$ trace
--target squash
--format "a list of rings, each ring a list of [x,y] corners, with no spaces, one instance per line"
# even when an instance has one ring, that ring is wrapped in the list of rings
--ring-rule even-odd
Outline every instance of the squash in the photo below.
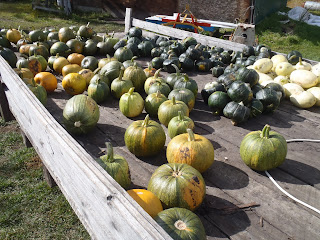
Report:
[[[152,67],[152,63],[150,62],[147,63],[148,67],[144,69],[144,71],[146,75],[147,78],[154,76],[157,70],[158,69],[156,69]],[[160,77],[160,74],[159,75]]]
[[[146,157],[153,156],[159,153],[163,149],[166,140],[166,136],[164,131],[160,124],[150,119],[148,114],[144,120],[140,120],[132,122],[126,130],[124,138],[126,146],[130,152],[139,157]]]
[[[218,81],[212,81],[214,82],[205,85],[204,89],[201,90],[201,95],[205,103],[208,104],[208,99],[212,93],[216,92],[217,91],[221,91],[226,92],[226,90],[223,84],[216,82]]]
[[[127,191],[127,192],[144,210],[153,218],[155,218],[163,209],[161,202],[158,197],[151,192],[147,190],[143,189],[132,189]]]
[[[181,134],[173,138],[169,143],[167,147],[167,151],[166,155],[169,163],[185,163],[195,168],[201,173],[205,172],[214,162],[214,150],[213,146],[209,140],[202,136],[193,133],[192,129],[187,129],[187,133]]]
[[[175,68],[176,72],[174,73],[169,74],[166,78],[166,82],[170,87],[172,90],[176,81],[177,82],[179,80],[184,80],[184,78],[182,74],[181,75],[179,68],[175,65],[171,65]]]
[[[36,74],[34,78],[35,82],[39,84],[44,87],[47,92],[53,92],[57,87],[57,79],[52,73],[46,72],[41,72],[37,74]]]
[[[47,101],[47,92],[44,87],[39,84],[38,84],[32,79],[31,83],[27,84],[27,86],[40,102],[44,105],[46,105]]]
[[[100,158],[96,160],[108,173],[119,185],[125,189],[129,189],[131,182],[129,166],[125,158],[119,155],[115,154],[114,153],[113,148],[110,142],[107,142],[106,145],[107,150],[107,154],[99,157]]]
[[[176,100],[183,101],[188,107],[190,113],[195,104],[195,97],[192,91],[188,89],[184,88],[179,88],[181,89],[175,89],[170,92],[168,96],[168,99],[172,99],[174,96]]]
[[[83,50],[83,54],[86,56],[94,56],[98,50],[97,45],[97,43],[91,39],[88,39],[85,43]]]
[[[253,98],[251,102],[248,104],[247,105],[247,106],[250,110],[250,118],[256,117],[262,114],[262,113],[264,109],[264,107],[261,101],[257,99]]]
[[[280,99],[278,93],[274,90],[270,88],[264,88],[256,93],[256,99],[260,100],[262,103],[264,107],[264,112],[271,112],[275,111],[278,107],[280,103]]]
[[[168,134],[171,139],[172,139],[176,136],[185,133],[187,133],[187,129],[189,129],[193,130],[195,125],[194,126],[194,122],[189,117],[182,115],[184,114],[180,111],[179,111],[177,116],[171,119],[168,125]]]
[[[99,108],[95,101],[90,97],[81,94],[71,97],[67,102],[64,108],[63,113],[63,122],[65,126],[68,131],[74,134],[85,134],[92,130],[96,125],[99,119],[100,115]]]
[[[273,79],[268,75],[264,73],[259,73],[258,71],[259,77],[259,81],[258,83],[262,85],[263,84],[265,83],[263,82],[269,82],[267,83],[272,82],[273,82]]]
[[[110,89],[107,83],[101,80],[103,79],[99,78],[95,78],[97,79],[93,79],[90,83],[87,90],[89,96],[97,102],[98,104],[104,101],[106,101],[110,94]]]
[[[223,74],[224,74],[224,68],[220,66],[215,66],[217,67],[213,67],[211,70],[212,76],[217,78]]]
[[[131,50],[126,47],[121,47],[119,48],[115,51],[114,56],[119,62],[123,62],[129,60],[131,60],[133,56],[133,54]]]
[[[148,95],[156,92],[159,91],[167,97],[169,94],[171,90],[169,86],[164,82],[163,82],[156,80],[150,87],[147,94],[148,94]]]
[[[117,78],[119,77],[121,68],[123,67],[123,64],[118,61],[112,61],[106,64],[106,65],[102,67],[99,74],[107,76],[110,81],[112,81]]]
[[[245,136],[241,142],[240,147],[240,155],[245,164],[251,168],[258,171],[264,171],[272,169],[277,167],[281,165],[285,161],[287,153],[287,144],[285,138],[280,134],[274,131],[270,131],[270,125],[265,125],[262,131],[254,131],[249,133]]]
[[[92,28],[89,26],[90,22],[88,22],[87,25],[84,25],[80,26],[77,32],[77,36],[79,36],[85,38],[90,38],[92,37],[94,33]]]
[[[153,117],[156,117],[158,114],[158,109],[161,104],[165,101],[169,99],[159,91],[155,92],[157,93],[153,93],[147,96],[145,100],[145,109],[148,114]]]
[[[144,108],[144,101],[140,94],[136,92],[134,92],[134,87],[131,87],[128,92],[123,94],[120,99],[119,102],[119,108],[122,113],[127,117],[134,117],[139,116],[142,112]]]
[[[103,67],[108,63],[112,61],[117,61],[115,58],[111,57],[109,56],[111,55],[107,55],[107,57],[105,58],[100,59],[98,63],[98,68],[102,68]]]
[[[196,98],[198,91],[198,86],[196,81],[190,78],[189,78],[187,74],[183,74],[183,79],[180,79],[175,82],[173,90],[174,89],[185,88],[191,90],[195,96]]]
[[[67,41],[66,44],[70,49],[72,53],[76,53],[81,54],[83,51],[84,47],[84,43],[80,41],[77,39],[71,39]]]
[[[41,70],[44,71],[47,69],[48,64],[46,59],[41,55],[38,55],[36,54],[29,57],[30,62],[32,59],[36,59],[40,62],[41,66]]]
[[[313,66],[309,63],[304,61],[303,62],[300,56],[299,61],[295,66],[295,69],[298,70],[305,70],[310,71],[312,67]]]
[[[316,99],[315,107],[316,106],[320,106],[320,87],[314,87],[310,88],[306,91],[312,93]]]
[[[238,69],[236,73],[236,79],[237,81],[241,81],[247,83],[249,83],[251,87],[259,82],[259,74],[253,69],[248,69],[244,67],[239,69]]]
[[[64,66],[69,64],[68,60],[64,57],[59,56],[59,57],[56,58],[53,63],[53,67],[54,71],[55,71],[60,74],[62,74],[62,69]]]
[[[272,67],[273,67],[273,63],[271,59],[267,58],[263,58],[258,60],[253,64],[254,69],[262,73],[266,73],[270,71],[271,71]]]
[[[141,68],[141,65],[135,61],[137,58],[137,56],[133,56],[130,60],[127,60],[122,63],[125,69],[126,69],[131,66],[134,66],[134,64],[137,64],[135,65]]]
[[[138,46],[139,51],[139,55],[143,57],[150,57],[151,55],[151,51],[154,47],[154,46],[151,41],[145,40],[147,41],[142,41]]]
[[[69,40],[75,38],[75,34],[74,34],[73,30],[68,27],[62,27],[64,28],[60,28],[58,33],[59,37],[59,41],[66,43]]]
[[[278,76],[280,75],[285,76],[290,76],[290,75],[295,69],[293,65],[288,62],[281,62],[276,66],[275,71]]]
[[[121,96],[129,91],[129,89],[133,87],[133,83],[130,80],[123,78],[124,68],[121,68],[119,77],[113,80],[111,84],[111,93],[114,98],[119,99],[121,98]]]
[[[81,67],[85,69],[89,69],[93,71],[98,68],[98,59],[96,57],[92,56],[86,56],[81,62]]]
[[[288,84],[284,84],[283,86],[285,93],[285,97],[288,98],[293,94],[297,94],[303,92],[304,90],[299,84],[293,83],[286,83]]]
[[[89,69],[83,69],[78,72],[86,81],[86,85],[88,86],[89,85],[91,80],[95,74]]]
[[[70,48],[65,44],[67,43],[61,42],[56,42],[51,46],[50,50],[50,54],[54,56],[55,55],[59,54],[59,56],[62,56],[67,57],[71,52]]]
[[[131,37],[136,37],[140,39],[142,36],[142,30],[140,28],[136,27],[131,27],[128,32],[128,36]]]
[[[167,127],[170,121],[173,117],[178,116],[178,112],[181,111],[182,111],[183,114],[188,117],[189,115],[189,111],[188,107],[184,102],[175,100],[175,97],[171,97],[173,98],[164,102],[159,106],[158,113],[158,118],[161,123]]]
[[[318,78],[319,83],[320,81],[320,63],[317,64],[313,66],[312,67],[311,72],[312,70],[312,74],[313,72]]]
[[[253,97],[253,94],[249,84],[245,83],[241,81],[234,81],[230,86],[227,92],[228,96],[230,97],[232,101],[239,102],[246,102],[250,101]]]
[[[79,73],[69,73],[63,78],[62,82],[62,86],[68,94],[73,95],[75,95],[83,93],[86,89],[87,88],[86,81]]]
[[[291,83],[295,83],[301,85],[301,87],[305,89],[313,87],[317,85],[318,81],[317,76],[313,73],[311,71],[305,70],[294,70],[290,75],[290,81]]]
[[[44,57],[46,59],[48,59],[49,55],[49,51],[48,50],[44,45],[40,45],[39,42],[35,45],[30,46],[29,51],[29,56],[36,55],[40,55]]]
[[[147,94],[149,92],[149,88],[156,82],[158,81],[165,82],[165,79],[161,77],[160,76],[160,71],[163,69],[159,69],[155,72],[154,76],[152,76],[146,79],[145,83],[144,84],[144,89]]]
[[[243,104],[242,102],[239,103],[232,101],[228,103],[223,110],[223,112],[224,116],[230,119],[233,125],[238,125],[236,124],[241,123],[247,121],[250,116],[250,109]]]
[[[9,40],[4,36],[1,36],[0,34],[0,46],[8,48],[12,47],[11,46],[11,44]],[[17,46],[18,50],[20,47],[21,46]],[[26,43],[22,45],[28,44]],[[18,43],[20,41],[19,39]]]
[[[271,60],[273,63],[272,71],[275,71],[276,66],[280,63],[283,62],[288,62],[287,58],[284,55],[278,54],[273,56],[272,55]]]
[[[281,75],[277,76],[275,79],[274,77],[274,82],[279,84],[283,86],[284,84],[289,83],[290,80],[288,76],[284,76]]]
[[[310,92],[306,91],[302,91],[302,92],[290,95],[290,101],[296,106],[300,108],[304,108],[305,109],[310,108],[316,104],[317,100],[314,95]]]
[[[208,101],[208,105],[215,115],[217,115],[221,114],[226,105],[231,101],[231,100],[227,93],[220,91],[215,91],[209,96]]]
[[[129,66],[129,67],[125,69],[123,77],[126,79],[130,80],[135,88],[136,91],[139,92],[143,89],[144,84],[146,80],[146,76],[142,68],[138,66],[136,62],[135,63],[134,61],[133,66]]]
[[[200,206],[204,199],[206,191],[205,183],[201,173],[191,166],[187,164],[175,163],[169,163],[158,167],[152,175],[150,180],[148,184],[148,190],[154,193],[160,200],[163,204],[165,208],[177,207],[181,207],[193,211],[197,209]]]
[[[34,76],[30,69],[28,68],[14,68],[14,71],[18,74],[21,79],[28,79],[32,80],[30,79],[34,78]]]
[[[65,65],[62,69],[62,75],[63,77],[70,73],[77,73],[82,70],[81,66],[80,66],[77,64],[69,64]]]
[[[289,52],[286,57],[287,57],[289,63],[293,64],[297,64],[299,62],[299,58],[302,58],[302,54],[299,52],[295,50],[294,50],[290,52]]]
[[[80,66],[81,66],[81,64],[82,60],[86,57],[84,55],[77,53],[74,53],[70,54],[67,58],[68,62],[71,64],[76,64]]]
[[[6,37],[9,41],[14,43],[15,45],[21,38],[21,34],[19,28],[18,30],[16,29],[9,29],[6,34]]]
[[[9,65],[13,68],[15,67],[17,62],[17,58],[15,54],[11,49],[4,47],[0,46],[0,56],[1,56],[7,61]]]
[[[155,220],[173,239],[186,240],[205,240],[207,239],[204,227],[200,219],[196,214],[189,210],[182,208],[173,207],[173,208],[167,209],[159,213],[155,219]]]

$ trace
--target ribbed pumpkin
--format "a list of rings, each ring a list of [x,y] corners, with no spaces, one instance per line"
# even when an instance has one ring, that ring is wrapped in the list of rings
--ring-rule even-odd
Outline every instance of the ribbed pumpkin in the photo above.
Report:
[[[230,119],[231,119],[233,125],[237,125],[237,124],[245,121],[249,118],[250,114],[250,109],[243,104],[242,102],[239,103],[232,101],[228,103],[223,110],[223,112],[224,116]]]
[[[93,56],[86,56],[81,62],[81,67],[87,69],[89,69],[93,71],[98,68],[98,59]]]
[[[195,104],[195,97],[192,91],[188,89],[184,88],[179,88],[181,89],[176,89],[172,90],[168,96],[168,99],[172,99],[174,96],[176,100],[183,101],[188,107],[190,113]]]
[[[64,108],[63,113],[63,122],[65,126],[68,131],[74,134],[85,134],[92,130],[96,125],[99,119],[100,115],[98,106],[94,100],[90,97],[81,94],[74,96],[68,100]]]
[[[131,153],[135,155],[140,157],[144,157],[153,156],[159,153],[163,149],[166,140],[166,136],[164,131],[160,124],[154,121],[149,119],[149,115],[147,115],[145,119],[136,121],[131,124],[126,130],[124,138],[125,144]]]
[[[53,92],[57,87],[57,79],[52,73],[46,72],[41,72],[37,74],[36,74],[34,78],[35,82],[39,84],[45,88],[47,92]]]
[[[154,193],[163,203],[165,208],[178,207],[185,208],[193,211],[198,208],[201,204],[205,196],[206,192],[206,188],[204,180],[200,172],[191,166],[187,164],[173,163],[169,163],[158,167],[152,175],[150,180],[148,184],[148,190]]]
[[[71,52],[70,48],[65,44],[67,43],[61,42],[57,42],[53,44],[50,49],[50,54],[53,55],[59,54],[61,56],[67,57]]]
[[[285,138],[280,134],[274,131],[270,131],[270,126],[266,124],[262,131],[255,131],[251,132],[244,137],[240,145],[240,155],[245,164],[251,168],[258,171],[263,171],[272,169],[277,167],[281,165],[285,161],[287,152],[287,144]]]
[[[88,39],[85,43],[83,51],[83,54],[86,56],[91,56],[95,55],[98,49],[97,47],[97,43],[91,39]]]
[[[51,70],[55,70],[53,68],[53,64],[55,60],[59,57],[59,54],[58,54],[54,56],[50,56],[48,59],[48,65]]]
[[[83,51],[84,45],[85,44],[77,39],[71,39],[67,41],[66,44],[70,49],[72,53],[76,53],[81,54]]]
[[[119,48],[115,51],[114,56],[119,62],[123,62],[129,60],[131,60],[133,56],[133,54],[131,50],[126,47],[121,47]]]
[[[37,84],[33,78],[30,84],[27,84],[28,88],[30,89],[40,102],[44,105],[46,105],[47,101],[47,92],[44,87],[39,84]]]
[[[174,89],[185,88],[191,90],[194,94],[196,98],[198,91],[198,86],[195,80],[189,78],[187,74],[183,74],[183,79],[180,79],[176,81],[174,85]]]
[[[188,107],[184,102],[175,100],[175,97],[174,97],[170,100],[168,100],[164,102],[159,106],[158,113],[158,118],[161,123],[167,127],[170,121],[173,117],[178,116],[178,112],[181,111],[185,116],[189,116],[189,111]]]
[[[231,100],[227,93],[220,91],[216,91],[209,96],[208,101],[208,106],[210,107],[214,114],[218,115],[222,113],[222,112],[225,107]]]
[[[74,32],[73,31],[73,30],[68,27],[64,27],[60,29],[59,30],[59,39],[60,41],[65,43],[69,40],[74,38],[75,36]]]
[[[109,79],[111,81],[118,77],[120,73],[120,71],[123,66],[123,64],[118,61],[112,61],[106,64],[106,65],[102,67],[99,74],[102,75],[106,75]]]
[[[253,97],[253,93],[249,85],[250,84],[245,83],[242,81],[234,81],[230,86],[227,92],[232,101],[239,102],[249,102]]]
[[[106,101],[110,94],[110,89],[107,83],[103,82],[100,78],[95,78],[97,79],[93,79],[90,83],[87,90],[89,96],[97,102],[98,104],[104,101]]]
[[[162,205],[160,200],[159,200],[157,196],[156,196],[151,192],[147,190],[143,189],[132,189],[127,191],[127,192],[144,210],[153,218],[155,218],[159,212],[163,211]]]
[[[157,70],[158,69],[156,69],[152,67],[152,64],[153,63],[149,62],[147,63],[148,67],[144,69],[144,71],[146,75],[147,78],[154,76],[154,75]],[[160,77],[160,74],[159,75]]]
[[[69,64],[65,65],[62,69],[62,75],[63,77],[70,73],[77,73],[82,70],[81,66],[80,66],[77,64]]]
[[[83,69],[78,72],[86,81],[86,85],[88,86],[89,85],[91,80],[95,74],[89,69]]]
[[[159,91],[167,97],[169,94],[171,90],[167,83],[156,80],[150,87],[147,94],[151,94],[156,92]]]
[[[155,220],[173,239],[186,240],[207,240],[206,235],[204,227],[200,219],[196,214],[189,210],[182,208],[173,207],[175,208],[167,209],[159,213],[155,219]]]
[[[68,94],[73,95],[75,95],[83,93],[86,89],[87,88],[86,81],[79,73],[69,73],[63,78],[62,82],[62,86]]]
[[[73,53],[71,54],[67,57],[67,61],[68,60],[70,64],[76,64],[80,66],[81,66],[81,64],[82,60],[86,57],[84,55],[77,53]]]
[[[128,92],[122,95],[119,101],[119,108],[122,113],[127,117],[134,117],[139,116],[142,112],[144,108],[144,101],[140,94],[136,92],[134,92],[134,87],[131,87]]]
[[[136,62],[135,63],[134,61],[133,66],[129,66],[129,67],[125,69],[123,77],[126,79],[131,80],[136,91],[139,92],[143,89],[144,84],[146,80],[146,76],[142,68],[138,66]]]
[[[187,129],[189,129],[193,130],[195,125],[191,118],[184,116],[182,112],[180,111],[179,111],[177,116],[171,119],[168,125],[168,134],[171,139],[178,135],[185,133],[187,133]]]
[[[258,83],[259,79],[259,74],[253,69],[249,69],[245,67],[241,68],[236,72],[236,80],[241,81],[247,83],[249,83],[251,87],[256,84]]]
[[[44,57],[46,59],[48,59],[49,55],[49,51],[48,50],[44,45],[40,45],[40,44],[38,41],[36,45],[34,45],[30,46],[29,51],[29,56],[33,55],[37,54],[35,55],[40,55]]]
[[[256,93],[256,99],[260,100],[262,103],[264,107],[264,111],[267,112],[272,112],[276,110],[280,103],[280,99],[276,91],[270,88],[264,88]]]
[[[144,84],[144,89],[147,94],[149,91],[150,86],[154,84],[157,81],[165,82],[165,79],[161,77],[160,76],[160,71],[163,69],[159,69],[155,72],[154,76],[152,76],[146,79],[145,83]]]
[[[120,73],[119,77],[113,80],[111,84],[111,92],[112,96],[116,98],[116,99],[120,99],[121,96],[125,93],[129,91],[129,89],[133,87],[133,83],[131,81],[124,78],[123,77],[124,70],[123,67],[120,71]]]
[[[260,115],[261,113],[262,115],[263,109],[263,105],[260,100],[253,98],[252,101],[246,106],[250,108],[250,115],[251,119],[252,117],[256,117]]]
[[[42,71],[42,67],[40,61],[38,59],[34,58],[28,58],[28,67],[30,70],[34,75],[34,76],[38,73]]]
[[[179,81],[180,80],[184,80],[184,76],[181,74],[179,68],[175,65],[171,65],[175,68],[176,72],[174,73],[169,74],[166,79],[166,83],[172,88],[170,89],[173,89],[175,82]]]
[[[125,158],[121,156],[116,154],[114,155],[113,147],[112,146],[110,142],[106,143],[107,150],[107,154],[100,157],[97,161],[108,173],[119,185],[125,189],[129,189],[131,182],[130,173],[128,164]]]
[[[196,169],[201,173],[205,171],[213,164],[214,160],[214,150],[213,146],[209,140],[201,135],[196,134],[195,135],[191,129],[187,129],[187,133],[180,134],[172,139],[169,143],[167,149],[167,159],[169,163],[185,163],[192,166]]]
[[[169,99],[159,91],[155,92],[157,93],[153,93],[147,96],[145,100],[145,109],[146,111],[149,115],[154,117],[158,115],[158,109],[161,104],[165,101]]]

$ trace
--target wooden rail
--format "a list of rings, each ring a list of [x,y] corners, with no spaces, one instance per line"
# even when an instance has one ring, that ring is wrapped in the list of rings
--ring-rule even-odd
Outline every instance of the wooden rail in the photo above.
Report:
[[[25,134],[39,155],[45,167],[61,190],[92,238],[97,239],[171,239],[167,233],[130,197],[124,189],[110,177],[107,173],[57,121],[53,117],[39,101],[2,57],[0,55],[0,70],[2,86],[3,90],[0,94],[1,100],[1,109],[6,110],[6,101],[8,102],[9,108]]]

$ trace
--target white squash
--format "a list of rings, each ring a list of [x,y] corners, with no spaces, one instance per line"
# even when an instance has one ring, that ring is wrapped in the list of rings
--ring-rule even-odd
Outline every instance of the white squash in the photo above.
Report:
[[[294,66],[288,62],[282,62],[278,64],[277,65],[275,69],[275,71],[278,76],[280,75],[284,76],[288,76],[292,73],[291,72],[295,70]]]
[[[312,67],[313,66],[309,63],[304,61],[303,62],[300,56],[299,61],[295,66],[296,70],[306,70],[310,71]]]
[[[271,59],[273,63],[272,71],[275,71],[275,69],[278,63],[279,64],[281,62],[288,62],[287,58],[283,55],[279,54],[275,55],[271,58]]]
[[[312,93],[307,91],[303,91],[303,92],[296,94],[292,94],[290,97],[290,101],[296,106],[300,108],[309,108],[315,105],[316,101],[317,101],[313,94]]]
[[[257,71],[259,75],[259,83],[261,84],[266,81],[273,81],[273,79],[268,75],[264,73],[259,72]]]
[[[313,94],[316,99],[315,107],[316,106],[320,106],[320,87],[311,87],[313,88],[309,88],[307,91]]]
[[[274,71],[270,71],[270,72],[265,73],[273,79],[277,77],[277,75]]]
[[[284,76],[281,75],[277,76],[275,79],[274,77],[274,82],[279,84],[281,85],[285,85],[283,84],[289,83],[290,80],[288,76]]]
[[[253,64],[255,70],[256,70],[262,73],[266,73],[270,71],[271,71],[271,70],[273,66],[273,61],[272,63],[271,59],[267,58],[262,58],[258,60]]]
[[[304,90],[300,85],[293,83],[286,83],[288,84],[284,84],[283,86],[285,93],[285,97],[288,98],[293,94],[297,94],[303,92]]]
[[[204,89],[209,89],[214,87],[219,84],[217,81],[211,81],[213,82],[208,82],[210,83],[205,84]]]
[[[311,70],[316,76],[320,77],[320,63],[317,64],[313,66],[312,65],[312,70]]]
[[[270,83],[274,83],[274,81],[272,80],[266,80],[262,82],[259,84],[263,87],[264,87],[268,84]]]
[[[304,88],[306,89],[309,88],[316,86],[318,82],[317,76],[313,73],[311,71],[303,70],[294,70],[290,75],[290,82],[299,84],[300,85]]]
[[[252,65],[250,65],[245,68],[250,69],[254,69],[255,70],[254,66]]]

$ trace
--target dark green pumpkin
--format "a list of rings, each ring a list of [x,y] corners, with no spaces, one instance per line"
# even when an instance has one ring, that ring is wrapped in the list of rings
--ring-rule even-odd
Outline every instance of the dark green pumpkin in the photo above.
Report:
[[[187,37],[182,40],[182,43],[184,46],[186,50],[189,46],[193,45],[197,45],[197,40],[193,37]]]
[[[119,48],[115,51],[114,56],[119,62],[123,62],[127,60],[131,60],[133,56],[133,54],[131,50],[126,47],[121,47]]]
[[[187,133],[187,129],[189,129],[193,130],[195,126],[194,123],[191,118],[188,117],[183,115],[184,114],[180,111],[179,111],[177,116],[171,119],[168,125],[168,134],[171,139],[178,135],[183,133]]]
[[[175,68],[176,72],[174,73],[169,74],[166,79],[166,83],[170,86],[171,89],[173,89],[175,83],[179,80],[184,80],[184,76],[181,74],[179,68],[175,65],[171,65]]]
[[[83,51],[84,45],[85,44],[77,39],[71,39],[67,41],[66,44],[70,49],[72,53],[80,53],[80,55]]]
[[[218,77],[217,82],[222,84],[225,88],[227,90],[228,90],[232,83],[236,81],[235,73],[227,73],[229,74],[224,74]]]
[[[127,40],[127,44],[133,43],[137,45],[141,43],[141,39],[137,37],[131,37]]]
[[[142,31],[141,28],[135,27],[131,27],[128,32],[128,36],[131,37],[136,37],[140,39],[141,39],[142,35]]]
[[[163,52],[164,51],[163,48],[157,47],[155,49],[154,47],[151,51],[151,56],[152,58],[159,57],[160,57],[160,56]]]
[[[240,155],[245,164],[251,168],[258,171],[266,171],[277,167],[281,165],[285,161],[287,153],[287,144],[285,138],[280,134],[274,131],[270,131],[270,126],[266,124],[262,131],[257,131],[251,132],[244,137],[240,145]]]
[[[138,46],[139,51],[139,55],[141,55],[143,57],[150,57],[151,55],[151,51],[154,47],[154,46],[151,41],[142,41]]]
[[[121,39],[113,46],[113,48],[115,52],[118,48],[123,47],[127,44],[127,39],[125,38]]]
[[[30,32],[29,33],[29,37],[32,42],[41,41],[45,41],[47,36],[42,32],[44,31],[38,30],[34,30]]]
[[[134,87],[132,81],[127,79],[123,78],[124,69],[122,68],[120,71],[119,77],[113,80],[111,84],[111,92],[112,96],[116,98],[116,99],[120,99],[123,94],[127,93],[130,89]]]
[[[57,32],[50,32],[49,34],[48,32],[47,39],[48,41],[52,41],[55,40],[59,41],[59,33]]]
[[[128,43],[126,46],[127,48],[131,50],[134,56],[139,56],[139,52],[138,45],[134,43]]]
[[[250,56],[255,55],[255,50],[253,46],[251,46],[245,45],[245,46],[242,51],[242,52],[245,57],[249,57]]]
[[[219,91],[215,91],[209,96],[208,101],[208,106],[210,107],[214,114],[218,115],[222,113],[222,112],[225,107],[231,100],[227,93],[225,92]]]
[[[161,123],[165,126],[167,127],[170,121],[173,117],[178,116],[178,112],[181,111],[185,116],[189,116],[189,111],[188,107],[184,102],[180,101],[176,101],[175,97],[171,97],[173,98],[164,102],[159,106],[158,113],[158,118]]]
[[[250,108],[250,115],[251,119],[252,117],[256,117],[260,115],[261,114],[262,114],[264,108],[262,102],[260,100],[253,98],[249,104],[247,104],[247,107]]]
[[[169,46],[169,49],[176,53],[177,55],[178,56],[185,51],[185,49],[183,45],[179,42],[178,41],[174,41],[174,43]]]
[[[121,62],[117,61],[110,61],[112,62],[108,62],[105,66],[104,65],[100,71],[99,75],[104,75],[108,77],[110,81],[112,81],[120,75],[120,70],[123,66],[123,64]]]
[[[289,52],[286,57],[289,63],[290,63],[294,65],[298,63],[299,62],[299,58],[302,58],[302,54],[298,51],[294,50],[290,52]]]
[[[58,36],[59,34],[59,41],[66,43],[69,40],[75,38],[75,35],[73,30],[68,27],[62,27],[64,28],[60,28],[59,31]],[[33,41],[31,37],[29,38],[31,38],[32,42]],[[29,37],[30,35],[29,33]]]
[[[164,59],[163,59],[159,57],[154,57],[151,61],[152,67],[156,68],[154,69],[159,69],[163,67],[163,65]]]
[[[169,94],[171,90],[167,83],[160,81],[155,81],[154,84],[151,85],[149,89],[147,94],[150,95],[148,94],[157,93],[155,92],[159,91],[164,95],[167,97]]]
[[[164,60],[163,65],[164,72],[165,71],[169,73],[173,73],[176,72],[175,68],[172,66],[174,65],[178,67],[179,69],[181,66],[181,65],[179,61],[179,58],[171,54],[170,54],[168,58]]]
[[[95,71],[98,67],[98,62],[99,62],[97,58],[93,56],[86,56],[81,62],[81,67],[84,69],[90,69],[91,71]]]
[[[237,125],[239,123],[247,121],[250,115],[250,110],[248,107],[244,106],[242,102],[239,103],[232,101],[228,103],[223,110],[223,112],[224,116],[230,119],[231,119],[233,125]]]
[[[87,56],[92,56],[96,54],[98,50],[97,45],[98,44],[94,41],[90,39],[86,41],[84,46],[83,49],[83,54]]]
[[[263,89],[263,87],[258,83],[256,84],[255,85],[251,87],[251,89],[253,93],[253,97],[255,97],[257,92]]]
[[[185,55],[181,54],[179,57],[179,61],[181,65],[181,68],[185,71],[191,71],[193,70],[195,65],[194,66],[194,61],[190,58]]]
[[[90,22],[88,22],[87,25],[84,25],[80,26],[77,32],[77,35],[84,38],[90,38],[92,37],[94,33],[93,29],[89,26],[90,24]]]
[[[110,94],[110,89],[107,83],[104,82],[100,79],[102,78],[97,78],[94,80],[91,79],[91,80],[87,90],[89,96],[97,102],[98,104],[104,101],[106,101]]]
[[[227,92],[232,101],[239,102],[248,102],[253,98],[253,94],[249,85],[248,84],[241,81],[235,81],[229,87]]]
[[[97,161],[108,173],[120,186],[127,190],[130,186],[131,182],[129,167],[129,166],[125,158],[119,155],[115,154],[114,155],[113,148],[110,142],[109,142],[107,143],[106,144],[107,150],[107,154],[100,157]]]
[[[148,114],[153,117],[155,117],[159,114],[158,113],[159,106],[165,101],[169,99],[159,91],[155,92],[157,93],[153,93],[147,96],[145,100],[145,109]]]
[[[155,121],[149,119],[149,115],[143,120],[134,121],[126,130],[124,138],[126,146],[130,152],[139,157],[144,157],[153,156],[159,153],[163,148],[165,144],[166,138],[165,132],[160,124]]]
[[[224,74],[224,68],[220,66],[215,66],[217,67],[213,67],[212,70],[212,76],[217,78],[223,74]]]
[[[109,80],[107,76],[103,75],[102,76],[98,70],[98,73],[96,69],[95,73],[97,73],[91,78],[90,83],[91,84],[92,82],[96,82],[97,81],[106,83],[108,86],[110,91],[111,84],[111,81]]]
[[[17,59],[17,58],[14,52],[8,48],[4,47],[1,47],[0,45],[0,54],[8,63],[12,68],[16,67]]]
[[[7,48],[10,48],[11,47],[11,43],[10,42],[5,36],[0,36],[0,46]]]
[[[74,134],[85,134],[92,130],[96,125],[99,119],[100,114],[98,105],[92,98],[85,95],[80,94],[74,96],[68,100],[64,108],[63,113],[63,122],[65,126],[68,131]]]
[[[203,58],[205,57],[201,57],[200,59],[195,62],[195,67],[197,71],[204,72],[208,72],[210,70],[211,66],[211,61],[208,59]]]
[[[189,112],[192,110],[195,104],[195,97],[192,91],[188,89],[184,88],[178,88],[180,89],[175,89],[170,92],[168,96],[168,99],[173,99],[171,98],[175,97],[175,99],[183,102],[188,106]]]
[[[195,61],[196,60],[200,59],[201,55],[200,45],[201,45],[200,43],[195,46],[193,45],[189,46],[187,50],[186,51],[186,56],[191,59]]]
[[[217,91],[221,91],[226,92],[224,85],[222,85],[222,84],[215,81],[213,82],[211,83],[213,84],[210,84],[206,85],[204,89],[202,89],[201,94],[202,98],[207,105],[208,103],[208,99],[211,94]]]
[[[230,73],[235,73],[240,67],[241,66],[231,63],[230,65],[225,68],[224,74],[226,75]]]
[[[57,42],[53,44],[50,49],[50,54],[53,56],[57,55],[58,53],[60,57],[61,56],[67,57],[71,52],[70,48],[65,44],[67,43],[61,42]]]
[[[140,94],[136,92],[134,92],[134,87],[131,87],[128,92],[123,94],[120,99],[119,102],[119,108],[122,113],[127,117],[135,117],[139,116],[142,112],[144,108],[144,101]]]
[[[119,39],[114,37],[114,33],[112,36],[107,35],[103,36],[103,40],[101,42],[97,43],[98,53],[100,55],[104,55],[104,56],[108,54],[110,55],[114,53],[114,46],[119,40]]]
[[[265,88],[269,88],[275,90],[277,93],[280,99],[280,101],[284,99],[285,95],[285,92],[283,87],[281,87],[283,86],[277,83],[268,83],[265,87]]]
[[[230,52],[224,51],[223,52],[219,54],[219,60],[225,64],[230,64],[231,62],[231,58],[232,58],[230,54],[228,53]]]
[[[137,56],[133,56],[130,60],[127,60],[122,63],[125,69],[127,69],[129,67],[134,65],[135,64],[137,64],[135,65],[140,67],[142,66],[134,60],[138,59],[137,58]]]
[[[198,91],[198,86],[195,80],[189,78],[187,74],[183,74],[183,79],[180,79],[176,81],[174,85],[174,89],[185,88],[186,88],[192,91],[196,98]]]
[[[125,69],[123,77],[128,80],[130,80],[135,88],[136,91],[139,92],[143,90],[143,87],[146,80],[146,75],[142,68],[138,66],[136,62],[134,62],[133,66],[131,66]]]
[[[251,87],[258,83],[259,79],[259,74],[253,69],[249,69],[245,67],[241,67],[243,68],[238,69],[236,73],[236,79],[237,81],[241,81],[247,83],[249,83],[250,87]]]
[[[278,93],[274,90],[270,88],[264,88],[256,93],[256,99],[260,100],[262,103],[264,107],[264,112],[271,112],[275,111],[278,107],[280,103],[280,99]]]

